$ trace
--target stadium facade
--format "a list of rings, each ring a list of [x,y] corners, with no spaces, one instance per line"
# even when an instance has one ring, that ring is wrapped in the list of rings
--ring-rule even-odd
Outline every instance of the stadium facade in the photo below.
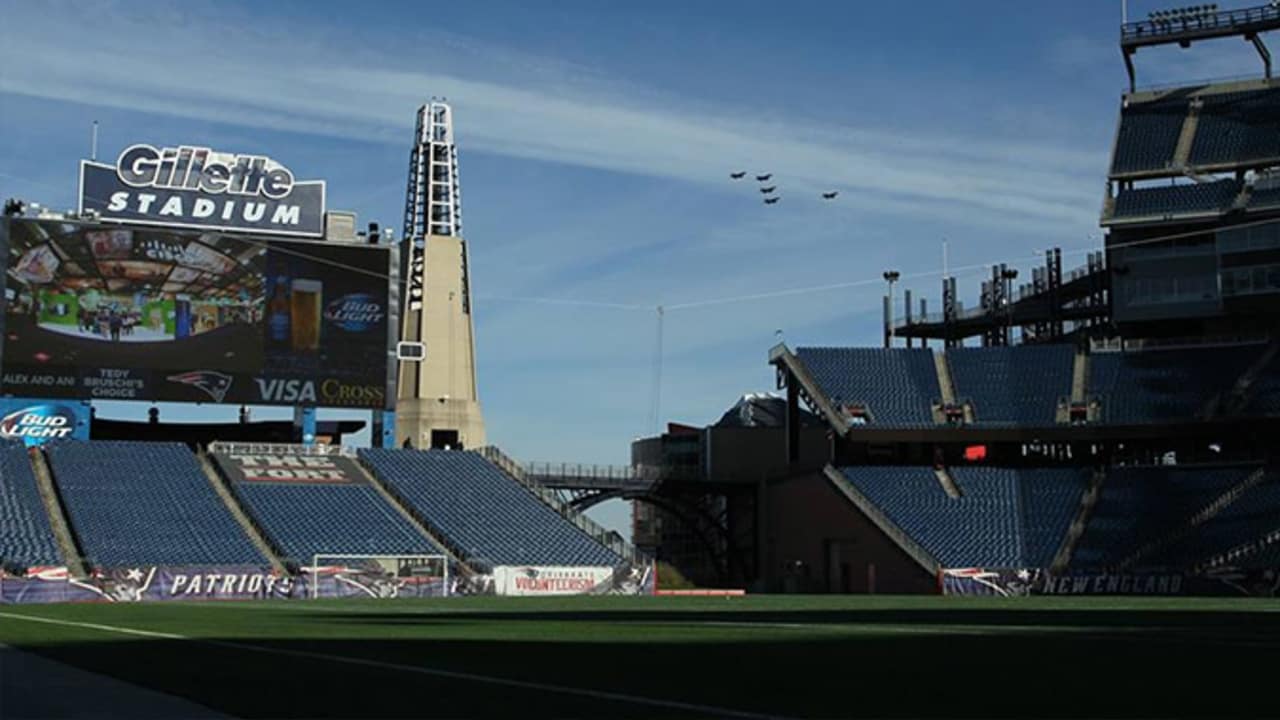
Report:
[[[962,306],[953,277],[943,277],[941,313],[905,291],[900,310],[885,296],[884,348],[775,346],[768,355],[777,375],[779,419],[747,428],[726,448],[724,427],[680,428],[633,445],[633,457],[660,477],[648,508],[635,511],[645,547],[703,582],[740,584],[766,591],[1099,594],[1274,594],[1280,581],[1280,478],[1273,440],[1280,435],[1280,204],[1274,202],[1280,169],[1280,95],[1258,33],[1280,27],[1280,10],[1268,6],[1230,12],[1207,7],[1168,13],[1121,28],[1122,48],[1131,74],[1137,48],[1238,35],[1255,42],[1267,63],[1263,79],[1130,91],[1122,98],[1100,223],[1107,238],[1081,268],[1065,271],[1056,249],[1019,284],[1017,268],[995,265],[972,309]],[[733,461],[769,447],[775,449],[745,476]],[[708,498],[672,505],[701,490]],[[814,415],[824,434],[814,438]]]

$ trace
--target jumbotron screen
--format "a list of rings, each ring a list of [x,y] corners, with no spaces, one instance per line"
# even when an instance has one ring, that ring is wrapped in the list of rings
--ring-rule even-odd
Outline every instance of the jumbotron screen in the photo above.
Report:
[[[258,239],[244,235],[16,218],[0,229],[0,242],[6,238],[6,280],[1,393],[19,396],[384,408],[387,402],[389,250],[384,247]]]

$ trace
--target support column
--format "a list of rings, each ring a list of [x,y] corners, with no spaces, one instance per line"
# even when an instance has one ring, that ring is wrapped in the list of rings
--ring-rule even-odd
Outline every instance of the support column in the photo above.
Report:
[[[787,456],[789,464],[799,463],[800,457],[799,441],[800,433],[799,392],[798,386],[800,382],[788,371],[786,378],[786,432]]]
[[[303,445],[314,445],[316,440],[316,409],[312,407],[294,407],[294,438]]]

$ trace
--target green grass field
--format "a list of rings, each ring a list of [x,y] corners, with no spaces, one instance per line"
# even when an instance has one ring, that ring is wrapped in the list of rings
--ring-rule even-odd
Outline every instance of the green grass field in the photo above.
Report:
[[[1276,716],[1280,711],[1267,679],[1280,650],[1280,602],[1262,600],[755,596],[744,598],[659,598],[583,597],[563,599],[463,598],[406,601],[0,606],[0,642],[76,666],[177,695],[235,717],[708,717],[744,714],[805,717],[945,717]]]

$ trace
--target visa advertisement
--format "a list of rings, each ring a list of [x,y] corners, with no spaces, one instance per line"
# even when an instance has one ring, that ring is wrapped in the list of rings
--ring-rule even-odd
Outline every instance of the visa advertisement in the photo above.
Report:
[[[17,398],[5,398],[0,401],[0,440],[23,443],[28,446],[42,445],[47,442],[64,439],[89,440],[90,411],[87,403],[73,400],[64,402]]]
[[[6,285],[4,362],[0,393],[60,398],[296,405],[326,407],[385,408],[387,401],[388,294],[390,253],[387,248],[256,238],[241,235],[15,218],[9,221]]]

